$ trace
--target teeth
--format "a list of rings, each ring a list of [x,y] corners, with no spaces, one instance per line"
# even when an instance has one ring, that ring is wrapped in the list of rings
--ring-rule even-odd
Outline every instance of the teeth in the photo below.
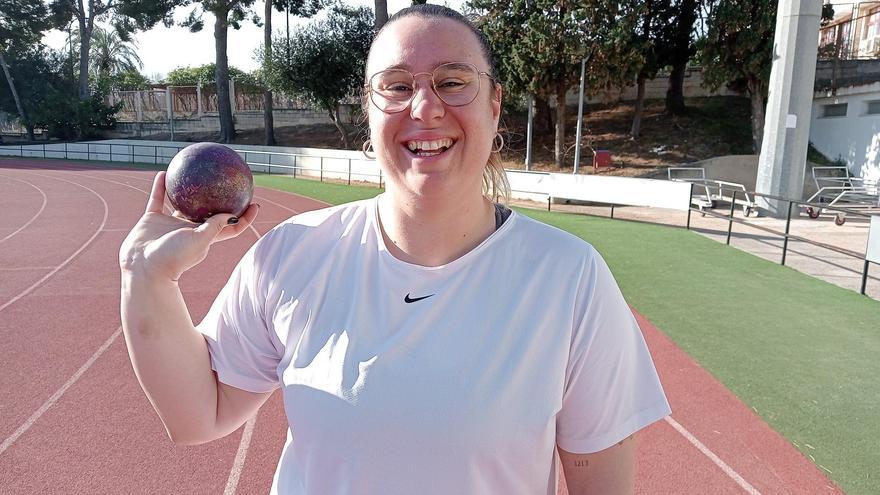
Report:
[[[419,150],[426,151],[438,150],[445,147],[446,148],[450,147],[453,143],[452,139],[448,138],[430,141],[411,141],[407,142],[407,147],[412,151]]]

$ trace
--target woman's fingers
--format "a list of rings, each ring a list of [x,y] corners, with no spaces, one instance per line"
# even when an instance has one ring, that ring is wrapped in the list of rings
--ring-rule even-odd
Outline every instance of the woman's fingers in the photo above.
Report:
[[[240,217],[234,217],[230,215],[215,215],[218,219],[219,224],[222,228],[219,230],[218,235],[214,238],[214,242],[222,241],[237,236],[249,228],[259,212],[259,205],[255,204],[251,204]],[[232,218],[236,219],[230,223]]]
[[[145,212],[148,213],[163,213],[164,200],[165,196],[165,171],[159,171],[154,179],[150,195]]]

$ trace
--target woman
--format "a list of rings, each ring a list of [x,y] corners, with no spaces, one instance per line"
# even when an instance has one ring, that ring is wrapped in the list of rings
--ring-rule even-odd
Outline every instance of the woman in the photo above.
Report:
[[[477,30],[459,14],[443,7],[425,5],[407,8],[391,18],[375,39],[368,59],[366,92],[371,144],[387,178],[387,191],[377,198],[299,215],[271,230],[243,258],[200,326],[193,327],[175,280],[205,257],[210,244],[239,234],[253,221],[259,207],[251,206],[237,222],[219,214],[198,227],[162,213],[163,173],[157,176],[147,211],[122,246],[122,316],[130,355],[139,380],[174,441],[188,444],[210,441],[232,432],[252,416],[276,388],[282,388],[290,430],[273,482],[273,493],[310,494],[515,494],[555,493],[555,456],[559,452],[570,493],[627,493],[633,491],[634,432],[670,412],[638,327],[601,257],[584,241],[490,202],[484,181],[504,190],[494,150],[503,90],[494,77],[489,49]]]

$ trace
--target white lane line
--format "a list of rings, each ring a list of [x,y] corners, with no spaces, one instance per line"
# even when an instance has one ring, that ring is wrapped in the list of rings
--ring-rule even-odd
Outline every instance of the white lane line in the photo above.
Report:
[[[108,179],[102,177],[98,177],[90,175],[80,174],[82,176],[94,179],[112,183],[124,186],[135,190],[145,194],[145,195],[149,196],[150,191],[133,186],[129,184]],[[169,211],[173,212],[173,208],[169,205],[166,197],[166,201],[163,203],[163,207]],[[132,229],[114,229],[117,231],[129,231]],[[148,179],[138,179],[151,182],[152,178]],[[128,176],[121,176],[123,177],[132,178]]]
[[[674,420],[670,415],[663,419],[683,436],[702,453],[705,455],[729,477],[733,480],[750,495],[761,495],[759,491],[750,484],[740,475],[721,459],[703,444],[692,434],[680,424]]]
[[[24,183],[36,189],[42,195],[42,205],[33,217],[20,227],[0,240],[0,244],[12,237],[24,229],[34,221],[35,221],[45,208],[47,203],[47,197],[44,191],[37,186],[27,181],[3,175],[2,177]]]
[[[80,368],[48,399],[11,435],[0,444],[0,454],[2,454],[42,416],[48,409],[52,407],[71,386],[82,376],[119,336],[122,332],[122,328],[120,325],[116,330]]]
[[[254,198],[258,199],[262,202],[266,202],[272,204],[281,208],[289,211],[294,214],[298,214],[302,213],[301,211],[297,211],[277,202],[270,200],[267,198],[255,195]]]
[[[101,223],[89,239],[84,243],[78,249],[59,265],[39,280],[0,307],[0,312],[28,294],[38,287],[69,263],[90,245],[95,238],[101,233],[105,226],[109,215],[109,206],[103,197],[91,188],[75,182],[47,175],[37,174],[36,175],[74,184],[89,191],[98,197],[102,202],[104,209],[104,214]]]
[[[243,470],[256,420],[256,416],[253,416],[246,422],[235,458],[227,482],[223,495],[233,495],[236,491],[240,476]]]
[[[229,474],[226,486],[224,491],[224,495],[231,495],[235,494],[239,480],[247,458],[247,454],[251,440],[253,431],[255,424],[257,413],[246,422],[235,458]],[[250,227],[258,239],[261,237],[258,231],[251,225]]]

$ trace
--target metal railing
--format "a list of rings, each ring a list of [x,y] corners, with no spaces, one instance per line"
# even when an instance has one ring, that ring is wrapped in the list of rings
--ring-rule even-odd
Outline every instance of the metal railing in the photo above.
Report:
[[[190,145],[126,144],[92,143],[65,143],[63,149],[59,148],[62,143],[18,144],[19,157],[55,158],[97,160],[107,160],[119,163],[146,163],[139,159],[153,159],[152,164],[165,164],[169,161],[181,150]],[[348,157],[328,157],[297,153],[250,150],[230,148],[242,155],[246,163],[253,169],[259,166],[258,172],[273,173],[273,168],[277,171],[286,170],[295,178],[299,175],[305,177],[317,177],[321,182],[335,178],[344,178],[349,186],[355,178],[378,178],[378,188],[383,188],[384,183],[381,168],[378,173],[358,172],[353,170],[352,163],[358,160]],[[346,161],[347,167],[343,170],[328,168],[325,164],[325,160]],[[271,156],[292,157],[293,165],[271,163]],[[250,155],[260,155],[270,157],[265,161],[250,161]],[[6,146],[0,145],[0,156],[4,156],[3,150],[15,150],[16,145]],[[319,161],[317,167],[301,164],[307,159]],[[136,148],[152,148],[152,153],[137,152]],[[170,153],[159,153],[160,149],[174,150]],[[127,147],[127,151],[114,150],[114,148]],[[117,159],[127,157],[127,161]],[[65,156],[51,156],[61,154]],[[85,146],[85,150],[79,149]],[[309,174],[303,172],[314,172]]]
[[[737,192],[743,192],[735,188],[731,188],[731,198],[729,211],[725,214],[706,209],[691,207],[688,212],[686,229],[690,229],[691,219],[691,213],[695,212],[717,218],[726,219],[728,223],[726,238],[726,244],[729,245],[733,230],[733,223],[743,224],[758,230],[779,236],[783,239],[783,243],[780,264],[785,266],[788,247],[790,240],[801,242],[838,253],[864,262],[861,277],[860,294],[865,295],[869,269],[871,263],[868,259],[867,247],[865,253],[860,253],[844,248],[790,234],[792,213],[795,206],[833,211],[840,215],[850,215],[869,219],[871,215],[860,211],[847,208],[788,198],[751,191],[746,191],[754,198],[764,198],[787,203],[785,230],[782,232],[735,217],[734,213],[737,206]]]

